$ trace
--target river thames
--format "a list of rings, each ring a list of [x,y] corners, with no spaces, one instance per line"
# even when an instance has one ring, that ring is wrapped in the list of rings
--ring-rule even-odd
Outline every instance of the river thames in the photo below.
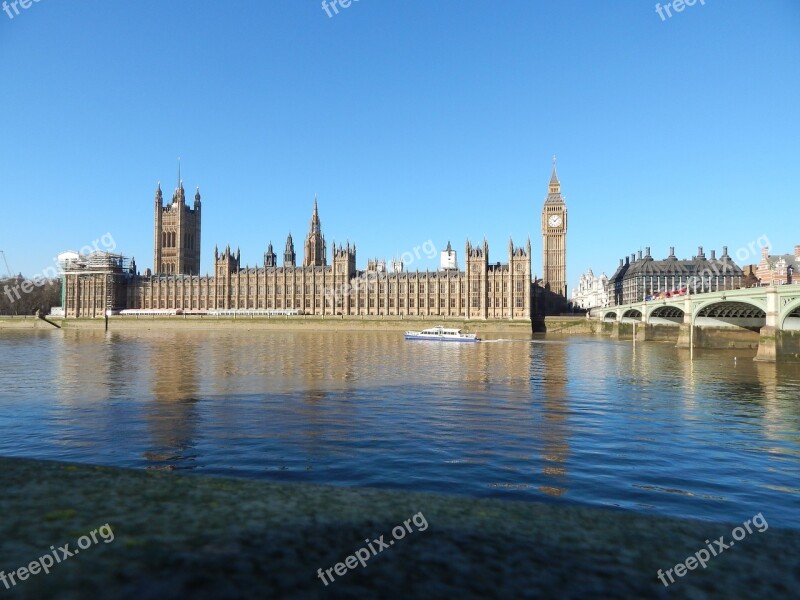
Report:
[[[472,496],[619,507],[639,512],[735,522],[761,512],[773,527],[800,527],[800,367],[757,363],[744,351],[696,352],[694,359],[668,344],[619,342],[600,337],[501,339],[472,344],[405,342],[401,332],[249,332],[237,329],[221,331],[63,332],[4,332],[0,338],[0,455],[298,482],[405,489]]]

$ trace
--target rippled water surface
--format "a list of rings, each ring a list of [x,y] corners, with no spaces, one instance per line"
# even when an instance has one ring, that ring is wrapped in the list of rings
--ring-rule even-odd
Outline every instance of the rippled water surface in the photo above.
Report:
[[[741,351],[697,353],[692,364],[687,353],[665,344],[630,344],[597,337],[498,340],[477,344],[442,344],[404,341],[400,333],[293,333],[230,331],[212,332],[175,331],[108,334],[90,331],[0,333],[0,454],[144,468],[176,469],[277,480],[434,491],[468,495],[620,506],[631,510],[736,522],[762,512],[772,526],[800,527],[800,367],[755,363]]]

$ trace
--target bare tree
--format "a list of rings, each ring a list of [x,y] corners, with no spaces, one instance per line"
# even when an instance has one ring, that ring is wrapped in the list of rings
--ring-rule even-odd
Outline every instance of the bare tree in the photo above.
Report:
[[[34,315],[37,309],[44,315],[48,314],[53,306],[61,306],[61,279],[27,280],[19,274],[17,277],[0,279],[0,315]]]

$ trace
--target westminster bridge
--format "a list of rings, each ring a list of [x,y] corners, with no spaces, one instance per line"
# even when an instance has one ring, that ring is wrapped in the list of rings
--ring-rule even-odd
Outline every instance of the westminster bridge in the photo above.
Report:
[[[602,308],[591,309],[589,317],[603,322],[615,337],[639,340],[676,341],[679,347],[694,348],[759,348],[755,360],[771,362],[800,362],[800,284],[783,286],[747,288],[671,297]]]

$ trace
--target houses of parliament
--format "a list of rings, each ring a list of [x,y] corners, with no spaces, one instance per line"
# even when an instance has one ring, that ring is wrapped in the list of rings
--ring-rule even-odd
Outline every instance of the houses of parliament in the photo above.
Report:
[[[302,257],[299,261],[292,236],[288,236],[280,261],[270,241],[260,267],[243,267],[239,250],[214,248],[213,274],[201,275],[201,196],[198,188],[192,206],[187,205],[181,177],[169,203],[165,204],[160,184],[155,192],[153,269],[139,274],[134,260],[104,252],[73,256],[63,264],[63,313],[66,318],[90,318],[113,314],[253,314],[440,317],[486,320],[494,319],[531,320],[537,288],[566,298],[566,253],[567,213],[555,167],[555,158],[548,191],[542,212],[543,280],[532,281],[530,238],[524,246],[517,246],[509,239],[504,262],[491,262],[487,241],[475,245],[468,240],[464,248],[464,270],[459,270],[455,252],[448,242],[438,270],[406,270],[399,261],[392,262],[387,270],[385,262],[371,259],[363,270],[356,267],[356,244],[332,244],[329,253],[315,196],[308,231],[302,243]]]

